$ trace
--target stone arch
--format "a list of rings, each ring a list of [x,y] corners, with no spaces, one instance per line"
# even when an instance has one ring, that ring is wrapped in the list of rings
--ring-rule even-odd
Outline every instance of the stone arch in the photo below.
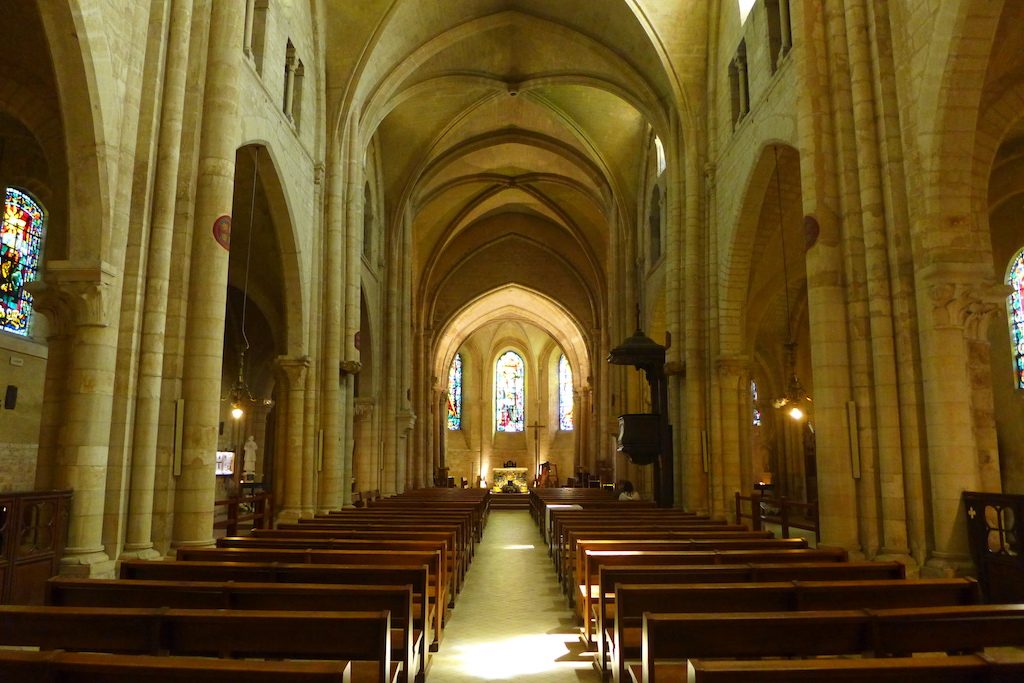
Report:
[[[68,206],[76,208],[67,215],[65,258],[98,262],[103,258],[102,249],[106,241],[97,232],[101,225],[94,217],[111,215],[112,190],[102,149],[112,144],[106,139],[102,100],[98,83],[97,65],[109,63],[110,56],[104,30],[95,24],[102,19],[98,13],[88,11],[75,1],[38,4],[56,80],[67,160],[68,177],[75,179],[68,187]],[[78,40],[69,40],[67,36],[76,36]]]
[[[745,190],[731,238],[719,258],[720,284],[720,327],[723,331],[721,345],[723,355],[741,355],[751,352],[747,345],[748,335],[747,301],[751,282],[754,254],[763,213],[768,193],[772,190],[776,171],[775,150],[779,152],[780,163],[785,159],[800,161],[797,150],[790,146],[770,140],[763,146],[744,183]]]
[[[252,170],[258,162],[259,186],[256,191],[264,197],[277,248],[268,252],[280,255],[277,272],[281,285],[281,299],[276,307],[282,316],[283,332],[281,354],[293,357],[304,355],[307,344],[305,319],[307,314],[302,275],[304,268],[300,262],[295,219],[291,201],[279,172],[280,164],[272,144],[262,140],[249,140],[240,146],[236,155],[236,180],[235,197],[247,215],[252,191]]]

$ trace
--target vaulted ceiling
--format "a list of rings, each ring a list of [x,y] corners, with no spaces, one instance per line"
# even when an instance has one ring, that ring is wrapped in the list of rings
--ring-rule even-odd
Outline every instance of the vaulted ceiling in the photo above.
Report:
[[[448,0],[441,2],[364,0],[355,11],[348,3],[325,3],[329,33],[327,67],[336,112],[352,112],[364,144],[377,152],[387,231],[410,229],[414,286],[424,326],[439,330],[482,296],[513,284],[556,302],[586,335],[605,327],[609,280],[616,255],[637,217],[645,151],[653,131],[666,135],[673,91],[657,51],[631,4],[620,0]]]

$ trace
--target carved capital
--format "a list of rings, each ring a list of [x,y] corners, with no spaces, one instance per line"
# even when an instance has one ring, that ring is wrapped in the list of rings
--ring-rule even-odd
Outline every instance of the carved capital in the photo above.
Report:
[[[685,377],[686,375],[686,368],[685,361],[670,361],[665,364],[664,369],[664,374],[668,377],[674,376]]]
[[[356,398],[353,405],[354,411],[354,419],[357,421],[366,421],[370,419],[375,407],[375,400],[372,398]]]
[[[311,364],[309,356],[293,357],[282,356],[277,358],[277,364],[279,372],[283,376],[291,390],[303,389],[307,370]]]
[[[414,427],[418,416],[412,410],[404,410],[398,412],[396,416],[396,421],[398,427],[404,435],[411,431]]]
[[[927,294],[932,307],[932,315],[936,327],[957,327],[962,329],[968,338],[976,339],[984,336],[990,318],[1003,308],[1011,289],[1005,284],[994,282],[988,277],[979,276],[974,268],[967,266],[956,267],[948,264],[926,268]]]
[[[352,360],[342,360],[339,364],[339,371],[341,376],[358,374],[362,368],[362,364],[360,361]]]
[[[27,284],[27,288],[32,295],[34,308],[46,315],[50,324],[51,338],[69,335],[77,326],[108,327],[112,322],[111,315],[114,304],[114,292],[117,275],[116,268],[106,263],[84,263],[68,261],[57,261],[49,263],[44,279]]]

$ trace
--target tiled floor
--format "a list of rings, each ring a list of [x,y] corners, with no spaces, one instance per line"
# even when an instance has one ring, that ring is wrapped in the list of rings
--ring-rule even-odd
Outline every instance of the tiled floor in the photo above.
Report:
[[[562,596],[542,538],[527,511],[499,511],[490,513],[483,541],[479,547],[445,633],[445,638],[426,678],[432,683],[455,683],[502,680],[555,683],[599,683],[600,677],[593,668],[591,655],[583,652],[571,612]]]

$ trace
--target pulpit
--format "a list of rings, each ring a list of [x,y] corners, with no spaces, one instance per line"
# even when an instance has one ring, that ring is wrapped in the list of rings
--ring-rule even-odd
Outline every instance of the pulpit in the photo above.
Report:
[[[492,486],[491,491],[495,493],[501,493],[506,491],[506,486],[508,486],[510,491],[512,486],[516,486],[516,493],[528,493],[528,468],[522,467],[501,467],[492,469]]]

